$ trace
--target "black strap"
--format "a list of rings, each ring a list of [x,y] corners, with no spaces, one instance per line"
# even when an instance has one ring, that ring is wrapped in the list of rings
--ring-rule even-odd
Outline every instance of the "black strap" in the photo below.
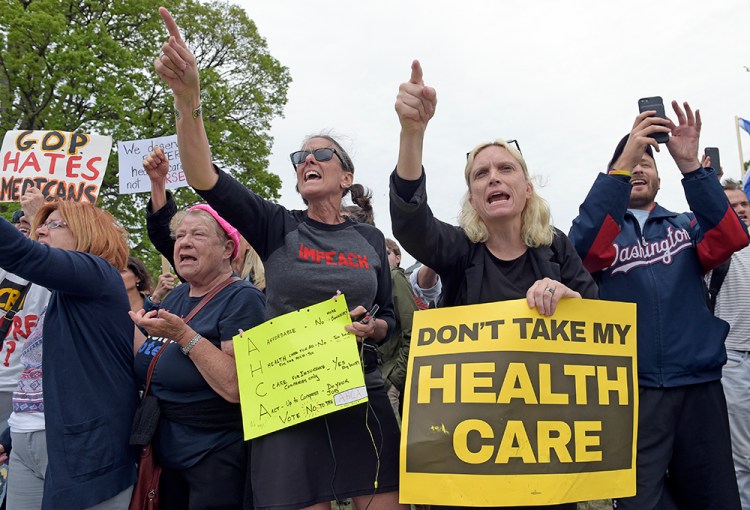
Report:
[[[710,311],[714,314],[717,297],[720,289],[726,277],[730,264],[731,258],[714,269],[712,272],[708,290],[708,296],[707,303]]]
[[[15,315],[19,311],[32,284],[30,282],[22,289],[20,294],[10,309],[6,311],[4,315],[0,320],[0,345],[3,342],[13,322]]]

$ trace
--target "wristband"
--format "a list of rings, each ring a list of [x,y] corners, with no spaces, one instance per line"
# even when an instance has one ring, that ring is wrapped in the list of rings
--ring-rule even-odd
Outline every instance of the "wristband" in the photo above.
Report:
[[[185,346],[181,346],[180,348],[182,353],[187,356],[194,346],[200,341],[202,337],[201,334],[196,334]]]
[[[614,169],[609,172],[609,175],[621,175],[629,177],[632,177],[632,172],[631,170],[623,169]]]
[[[191,114],[192,118],[197,119],[197,118],[202,116],[202,104],[199,104],[197,108],[193,109]],[[176,107],[174,109],[175,119],[179,119],[183,116],[182,115],[181,111]]]

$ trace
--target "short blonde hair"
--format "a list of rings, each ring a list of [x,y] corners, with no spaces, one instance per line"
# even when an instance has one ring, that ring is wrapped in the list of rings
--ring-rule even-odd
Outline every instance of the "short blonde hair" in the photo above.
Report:
[[[235,272],[239,274],[240,278],[245,279],[249,278],[258,289],[264,290],[266,285],[264,265],[259,255],[244,237],[240,235],[240,246],[238,256],[232,263],[232,267]]]
[[[471,172],[476,155],[487,147],[494,146],[505,148],[520,164],[527,182],[531,185],[531,196],[527,201],[522,214],[522,229],[521,233],[524,244],[529,247],[551,246],[554,236],[554,229],[551,224],[551,216],[548,203],[537,193],[529,174],[524,158],[517,148],[501,138],[492,142],[479,143],[468,155],[465,170],[466,185],[470,188]],[[489,234],[486,226],[470,202],[470,190],[467,190],[462,202],[462,208],[458,217],[459,224],[472,242],[478,243],[487,241]]]
[[[46,204],[40,209],[34,219],[32,239],[38,240],[37,230],[47,219],[53,211],[57,210],[71,232],[76,241],[76,250],[98,256],[106,260],[117,269],[121,271],[126,268],[129,251],[127,243],[127,233],[120,223],[108,212],[89,203],[66,201],[60,201]]]

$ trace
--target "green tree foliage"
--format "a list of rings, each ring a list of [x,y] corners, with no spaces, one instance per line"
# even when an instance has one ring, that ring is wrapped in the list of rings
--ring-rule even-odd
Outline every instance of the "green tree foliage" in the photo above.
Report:
[[[166,5],[180,25],[185,39],[195,54],[201,71],[203,112],[214,160],[261,196],[276,200],[281,180],[266,170],[272,140],[268,133],[272,119],[281,115],[291,79],[288,70],[269,54],[266,43],[242,8],[222,2],[206,3],[189,0],[0,0],[0,134],[12,129],[78,131],[110,135],[114,142],[174,134],[173,100],[152,68],[167,34],[157,10],[160,5]],[[145,208],[149,194],[118,195],[118,157],[113,147],[98,204],[113,213],[129,231],[133,254],[147,261],[155,272],[159,262],[145,234]],[[183,187],[174,194],[180,207],[199,200],[192,190]],[[16,204],[0,204],[0,213],[8,217]]]

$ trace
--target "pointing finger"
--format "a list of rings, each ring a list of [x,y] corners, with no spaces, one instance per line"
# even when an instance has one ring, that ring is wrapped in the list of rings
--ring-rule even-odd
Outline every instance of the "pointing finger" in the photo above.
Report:
[[[412,63],[411,69],[411,73],[410,82],[419,85],[423,84],[423,73],[420,62],[415,59]]]
[[[159,12],[167,28],[169,35],[175,37],[176,40],[184,46],[184,42],[181,37],[180,33],[179,28],[168,10],[164,7],[160,7]]]

